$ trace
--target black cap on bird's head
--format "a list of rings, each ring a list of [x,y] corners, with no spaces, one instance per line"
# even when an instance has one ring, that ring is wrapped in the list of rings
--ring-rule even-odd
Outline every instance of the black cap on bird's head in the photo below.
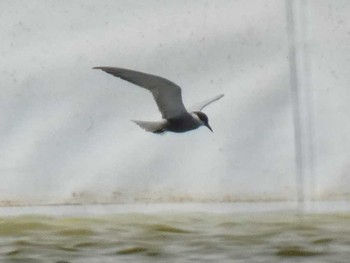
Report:
[[[212,133],[213,131],[208,122],[208,118],[207,115],[202,112],[198,111],[197,111],[195,112],[194,112],[198,117],[205,127],[206,126]]]

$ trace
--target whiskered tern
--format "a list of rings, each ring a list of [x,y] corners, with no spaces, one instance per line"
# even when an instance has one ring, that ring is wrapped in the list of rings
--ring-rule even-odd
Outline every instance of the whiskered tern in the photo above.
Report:
[[[218,95],[208,100],[201,102],[187,110],[184,105],[182,100],[181,89],[178,85],[162,77],[126,69],[114,67],[95,67],[92,69],[99,69],[114,76],[122,79],[144,88],[151,92],[162,115],[162,120],[158,121],[144,121],[132,120],[138,125],[146,131],[154,133],[162,133],[168,131],[179,133],[185,132],[196,129],[202,126],[205,126],[212,131],[212,129],[209,124],[207,115],[202,112],[202,109],[211,103],[218,100],[224,96],[223,94]]]

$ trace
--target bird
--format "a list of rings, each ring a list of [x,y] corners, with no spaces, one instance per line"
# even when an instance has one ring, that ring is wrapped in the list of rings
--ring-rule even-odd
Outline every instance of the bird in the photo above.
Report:
[[[123,68],[99,66],[92,68],[103,71],[121,79],[127,81],[144,88],[151,92],[162,116],[162,119],[158,121],[147,121],[131,120],[136,124],[148,132],[158,134],[166,132],[170,132],[181,133],[191,131],[203,126],[207,127],[212,132],[207,115],[201,110],[213,102],[222,98],[225,94],[220,94],[210,99],[197,104],[187,110],[184,105],[182,99],[182,92],[180,87],[173,82],[165,78],[158,76],[132,70]]]

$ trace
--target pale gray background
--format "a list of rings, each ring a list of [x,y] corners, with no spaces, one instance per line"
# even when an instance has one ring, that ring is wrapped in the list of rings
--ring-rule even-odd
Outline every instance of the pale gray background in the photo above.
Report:
[[[0,180],[0,200],[2,204],[23,204],[109,202],[183,201],[296,200],[293,118],[290,83],[287,25],[285,1],[278,0],[190,1],[43,1],[25,1],[1,0],[0,5]],[[308,186],[311,199],[345,198],[350,195],[350,126],[349,122],[350,98],[350,3],[346,0],[309,0],[306,9],[308,87],[312,92],[314,167],[315,172]],[[116,66],[138,70],[163,76],[179,84],[183,89],[184,102],[188,106],[221,93],[225,93],[225,98],[205,109],[215,133],[203,128],[184,134],[154,135],[143,131],[129,119],[152,120],[160,117],[151,95],[144,90],[99,71],[91,70],[92,66]]]

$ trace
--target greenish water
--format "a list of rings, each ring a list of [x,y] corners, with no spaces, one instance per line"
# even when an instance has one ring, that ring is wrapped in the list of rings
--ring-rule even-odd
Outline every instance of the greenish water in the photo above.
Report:
[[[256,213],[234,214],[188,213],[158,214],[125,213],[109,216],[87,217],[64,217],[24,216],[4,217],[0,218],[0,262],[52,262],[57,263],[106,262],[250,262],[350,262],[350,214],[309,214],[301,217],[290,213]]]

